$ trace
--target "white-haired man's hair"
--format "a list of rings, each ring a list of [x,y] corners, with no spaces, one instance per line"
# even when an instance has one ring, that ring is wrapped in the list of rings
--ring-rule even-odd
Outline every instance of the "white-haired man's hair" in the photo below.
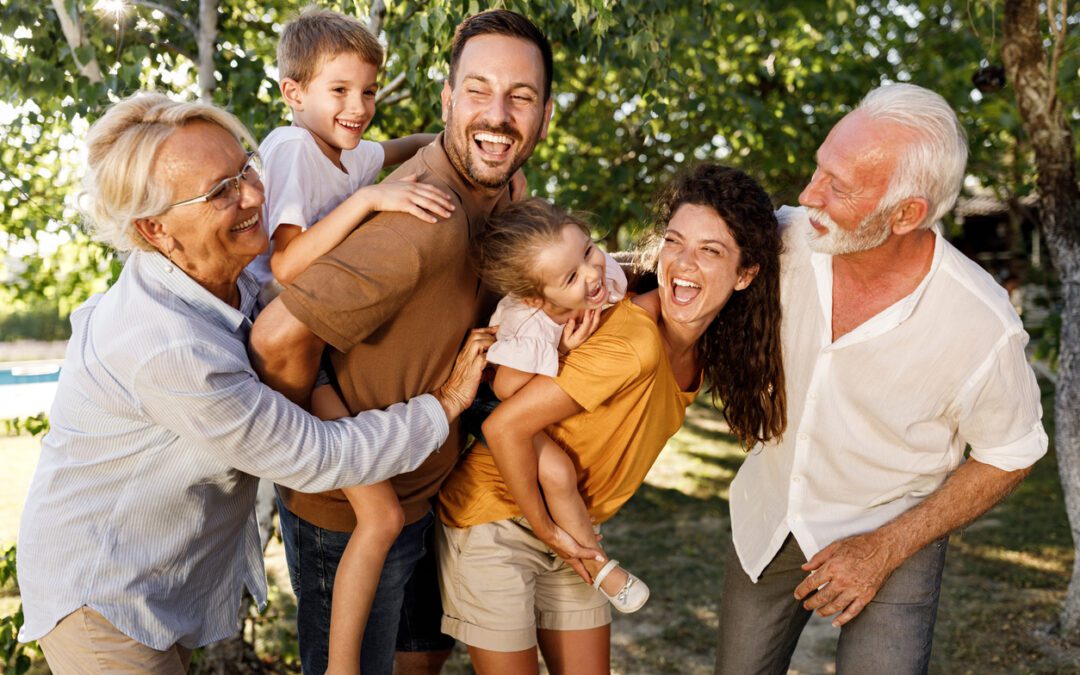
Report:
[[[888,84],[870,91],[856,109],[874,119],[890,121],[915,130],[918,134],[899,159],[887,191],[879,205],[879,209],[889,208],[908,198],[921,197],[929,202],[928,215],[921,227],[928,228],[942,219],[953,207],[963,182],[968,152],[967,137],[954,111],[939,94],[919,86],[910,84]]]

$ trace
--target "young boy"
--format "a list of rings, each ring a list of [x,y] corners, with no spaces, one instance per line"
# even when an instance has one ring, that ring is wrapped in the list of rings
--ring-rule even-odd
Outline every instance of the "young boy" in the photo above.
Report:
[[[377,79],[384,52],[376,38],[357,20],[329,10],[309,8],[284,26],[277,52],[281,93],[293,112],[293,126],[274,129],[259,146],[264,164],[264,221],[271,236],[271,250],[251,265],[269,297],[344,239],[373,211],[404,211],[429,222],[452,215],[450,197],[434,187],[414,182],[415,178],[372,184],[382,168],[402,162],[435,138],[433,134],[418,134],[381,143],[360,140],[374,114]],[[358,520],[337,570],[332,601],[328,673],[359,673],[361,643],[386,554],[403,527],[404,517],[396,495],[389,482],[349,488],[344,491]],[[312,412],[325,419],[336,419],[350,414],[330,385],[322,384],[312,392]]]

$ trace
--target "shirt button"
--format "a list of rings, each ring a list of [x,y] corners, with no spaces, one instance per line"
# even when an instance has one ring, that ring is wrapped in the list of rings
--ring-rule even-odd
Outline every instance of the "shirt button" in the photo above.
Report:
[[[801,481],[801,477],[799,476],[793,476],[792,478],[792,482],[794,483],[798,483]]]
[[[809,440],[808,439],[808,435],[805,433],[799,433],[798,436],[798,440],[803,441]]]
[[[811,392],[808,397],[811,400],[817,400],[818,396],[817,396],[816,392]]]

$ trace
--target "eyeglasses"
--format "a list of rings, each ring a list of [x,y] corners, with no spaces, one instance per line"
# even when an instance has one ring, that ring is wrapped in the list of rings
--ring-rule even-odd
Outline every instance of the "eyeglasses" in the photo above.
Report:
[[[181,206],[196,203],[207,202],[217,210],[225,210],[238,202],[240,195],[240,180],[244,181],[251,185],[259,182],[262,169],[261,160],[257,152],[253,151],[247,154],[247,159],[241,170],[237,175],[221,180],[205,193],[199,196],[177,202],[166,207],[165,211]]]

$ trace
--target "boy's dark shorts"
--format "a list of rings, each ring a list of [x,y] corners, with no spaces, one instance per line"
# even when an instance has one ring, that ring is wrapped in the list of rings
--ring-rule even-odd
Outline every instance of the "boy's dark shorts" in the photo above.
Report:
[[[424,652],[447,651],[454,647],[455,640],[441,632],[442,607],[439,587],[434,535],[438,523],[434,521],[425,533],[425,554],[418,562],[406,585],[396,643],[396,650],[400,652]]]
[[[500,403],[487,381],[482,381],[472,404],[461,416],[464,430],[476,440],[485,443],[482,431],[482,424],[492,412]]]

